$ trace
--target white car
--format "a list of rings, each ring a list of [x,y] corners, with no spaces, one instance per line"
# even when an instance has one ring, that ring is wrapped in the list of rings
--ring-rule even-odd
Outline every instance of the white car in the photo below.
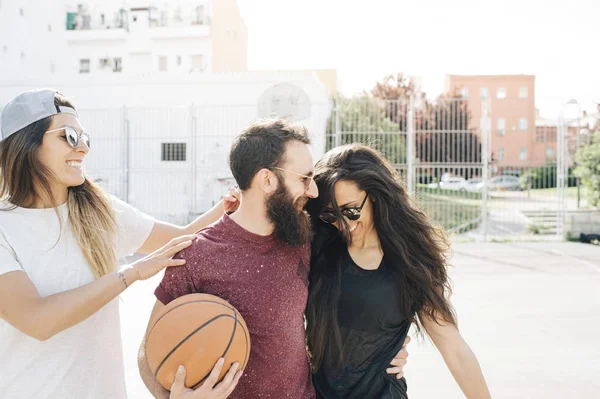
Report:
[[[439,183],[439,186],[441,189],[448,190],[458,191],[462,189],[466,181],[464,178],[460,177],[449,177]]]
[[[506,175],[491,177],[487,182],[488,190],[493,191],[497,190],[504,191],[513,191],[521,189],[519,178],[514,176]],[[477,185],[478,189],[482,191],[484,183],[482,182]]]
[[[461,189],[461,191],[472,192],[477,192],[481,190],[478,187],[481,182],[484,181],[480,178],[473,178],[466,181]]]

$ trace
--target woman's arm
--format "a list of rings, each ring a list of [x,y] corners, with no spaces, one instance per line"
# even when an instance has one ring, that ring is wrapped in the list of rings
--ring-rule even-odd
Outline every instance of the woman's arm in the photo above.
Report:
[[[437,322],[421,312],[420,318],[427,333],[442,356],[454,378],[465,395],[469,399],[486,399],[491,398],[487,385],[477,358],[461,335],[457,327],[452,324],[441,321]]]
[[[160,221],[156,221],[150,234],[138,251],[141,253],[149,253],[154,251],[159,248],[170,240],[183,235],[193,234],[218,220],[226,212],[232,212],[238,209],[239,203],[239,191],[236,189],[230,189],[229,193],[221,201],[208,211],[201,215],[188,225],[184,226],[179,226]]]
[[[153,276],[165,267],[182,265],[186,262],[181,259],[172,260],[171,257],[191,244],[191,236],[185,236],[172,241],[152,254],[134,263],[121,272],[113,272],[80,287],[45,297],[41,297],[39,293],[25,272],[21,271],[14,271],[0,275],[0,317],[16,328],[28,335],[41,341],[49,339],[60,332],[81,322],[95,313],[117,296],[135,281],[146,279]]]

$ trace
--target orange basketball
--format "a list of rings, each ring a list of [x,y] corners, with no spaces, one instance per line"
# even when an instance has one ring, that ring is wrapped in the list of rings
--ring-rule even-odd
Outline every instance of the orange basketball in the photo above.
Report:
[[[233,363],[239,362],[241,369],[245,369],[250,355],[250,336],[245,322],[239,312],[225,300],[209,294],[190,294],[178,298],[166,305],[152,322],[146,342],[146,353],[149,366],[157,380],[167,389],[171,388],[178,366],[183,365],[187,369],[185,385],[190,388],[196,388],[206,379],[220,357],[225,357],[225,364],[219,377],[220,382]]]

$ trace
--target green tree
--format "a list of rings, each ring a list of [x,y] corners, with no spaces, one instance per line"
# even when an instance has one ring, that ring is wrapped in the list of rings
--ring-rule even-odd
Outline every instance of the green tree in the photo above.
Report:
[[[587,189],[588,202],[593,206],[597,206],[600,205],[600,130],[597,130],[594,134],[591,144],[581,148],[577,152],[576,157],[578,166],[575,170],[575,175],[581,178],[582,183]]]
[[[349,98],[341,96],[336,97],[336,107],[328,125],[328,133],[327,150],[333,148],[336,144],[361,143],[370,145],[383,153],[391,163],[398,165],[406,162],[406,149],[405,136],[400,130],[399,126],[386,116],[385,103],[365,94]]]
[[[478,135],[473,132],[469,127],[471,116],[466,100],[457,92],[443,94],[433,102],[428,101],[424,93],[416,89],[411,80],[401,73],[385,76],[381,82],[377,82],[371,92],[372,96],[383,101],[386,117],[399,125],[400,130],[405,133],[408,129],[408,105],[411,97],[415,98],[413,112],[415,132],[415,152],[416,156],[422,164],[433,163],[454,164],[479,163],[482,159],[481,142]],[[476,168],[464,170],[464,177],[468,178],[478,172]],[[430,172],[437,177],[449,168],[435,168]]]

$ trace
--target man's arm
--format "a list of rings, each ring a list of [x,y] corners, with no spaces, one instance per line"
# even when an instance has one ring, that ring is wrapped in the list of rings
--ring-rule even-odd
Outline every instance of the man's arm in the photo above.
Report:
[[[407,346],[411,340],[410,336],[407,336],[401,349],[396,355],[390,364],[392,367],[386,369],[386,373],[395,375],[396,379],[401,379],[404,375],[404,367],[407,363],[407,359],[408,355]]]
[[[159,301],[157,299],[149,319],[148,325],[139,349],[138,356],[138,365],[141,378],[148,389],[154,396],[155,398],[164,399],[168,399],[170,394],[168,390],[163,387],[156,379],[149,366],[146,356],[145,347],[148,333],[154,319],[165,306]]]

